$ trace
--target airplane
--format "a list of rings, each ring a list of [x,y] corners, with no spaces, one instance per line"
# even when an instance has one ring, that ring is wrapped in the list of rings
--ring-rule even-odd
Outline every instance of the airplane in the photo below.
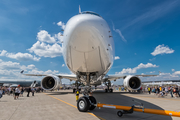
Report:
[[[36,80],[14,80],[4,79],[2,80],[1,78],[0,83],[0,85],[3,86],[3,85],[12,86],[16,86],[20,85],[22,87],[31,87],[40,86],[40,81]]]
[[[86,86],[83,92],[83,97],[79,98],[77,102],[77,107],[80,112],[85,112],[89,110],[93,110],[96,106],[93,104],[96,104],[96,100],[93,96],[89,96],[89,91],[91,91],[91,86],[101,85],[103,82],[107,87],[104,92],[113,92],[113,89],[111,89],[111,81],[122,78],[124,79],[123,83],[126,88],[130,90],[138,90],[141,86],[141,81],[138,76],[146,77],[151,76],[157,76],[155,75],[107,75],[108,72],[112,67],[115,55],[114,43],[112,33],[106,21],[98,14],[94,12],[88,11],[81,12],[80,6],[79,9],[79,14],[76,15],[69,19],[64,30],[63,37],[63,44],[62,42],[63,54],[64,60],[66,65],[73,74],[68,75],[62,74],[55,75],[41,74],[23,74],[29,76],[45,76],[41,81],[41,87],[46,90],[51,90],[59,88],[61,85],[61,79],[63,78],[75,81],[76,89],[78,89],[79,84],[82,83]]]

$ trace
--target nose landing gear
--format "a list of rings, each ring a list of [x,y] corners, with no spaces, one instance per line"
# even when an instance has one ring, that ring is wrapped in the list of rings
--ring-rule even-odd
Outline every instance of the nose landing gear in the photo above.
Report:
[[[94,110],[96,108],[95,104],[97,103],[95,98],[92,96],[87,97],[89,96],[82,96],[84,97],[80,97],[77,102],[77,107],[80,112],[87,112],[89,110]]]
[[[95,104],[97,103],[95,98],[92,96],[88,96],[91,95],[92,91],[91,92],[91,87],[87,86],[83,92],[83,96],[78,99],[77,103],[77,107],[80,112],[87,112],[89,110],[94,110],[96,108]]]

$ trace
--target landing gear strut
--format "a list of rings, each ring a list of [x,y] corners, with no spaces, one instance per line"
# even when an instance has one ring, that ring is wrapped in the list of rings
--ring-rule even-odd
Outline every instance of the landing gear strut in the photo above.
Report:
[[[95,98],[92,96],[88,96],[91,95],[92,92],[90,84],[90,76],[88,73],[87,78],[86,84],[87,83],[85,88],[83,92],[81,93],[83,93],[83,97],[80,97],[77,102],[77,107],[80,112],[88,112],[86,111],[91,110],[95,109],[96,106],[94,105],[97,103]]]

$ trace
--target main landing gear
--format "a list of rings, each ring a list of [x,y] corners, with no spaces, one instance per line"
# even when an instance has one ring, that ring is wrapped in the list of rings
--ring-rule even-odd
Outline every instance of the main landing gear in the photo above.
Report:
[[[75,93],[78,89],[80,93],[81,89],[79,89],[79,87],[81,83],[82,82],[76,81],[75,84],[76,88],[73,88],[73,93]]]
[[[113,89],[108,87],[112,86],[111,85],[111,83],[108,79],[107,83],[106,81],[105,84],[107,87],[107,89],[105,89],[106,94],[108,92],[112,93],[113,91]]]

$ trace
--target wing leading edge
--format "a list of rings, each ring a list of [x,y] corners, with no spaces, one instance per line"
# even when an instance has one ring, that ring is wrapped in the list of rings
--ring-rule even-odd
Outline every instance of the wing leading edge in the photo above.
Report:
[[[56,74],[58,75],[54,75],[60,78],[63,78],[76,81],[77,79],[76,75],[70,74],[72,75],[64,74]],[[49,76],[51,74],[24,74],[22,75],[29,76]]]
[[[108,80],[112,81],[117,79],[121,79],[121,78],[125,79],[128,75],[108,75]],[[134,75],[133,76],[142,77],[146,77],[159,76],[157,75]]]

